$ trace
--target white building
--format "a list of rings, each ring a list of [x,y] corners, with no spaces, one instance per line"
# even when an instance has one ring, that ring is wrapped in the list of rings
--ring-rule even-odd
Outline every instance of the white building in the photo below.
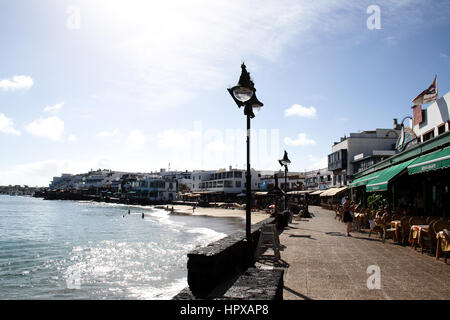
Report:
[[[367,168],[372,165],[389,157],[395,154],[396,150],[395,146],[398,138],[401,132],[400,126],[394,118],[394,129],[377,129],[373,131],[364,131],[360,133],[350,133],[350,136],[341,138],[339,142],[335,142],[332,148],[332,153],[328,155],[328,170],[333,172],[332,177],[332,186],[347,185],[352,180],[354,174]]]
[[[421,106],[413,107],[413,119],[411,125],[414,133],[420,142],[424,142],[445,132],[450,130],[450,92],[449,92],[440,98],[423,110],[414,110],[416,108],[421,108]]]
[[[132,197],[142,199],[147,199],[153,201],[171,201],[176,199],[177,188],[177,184],[176,180],[168,180],[156,175],[151,176],[147,176],[143,178],[139,178],[131,183],[131,190],[127,193]]]
[[[184,185],[191,190],[193,190],[193,183],[192,172],[188,171],[172,171],[168,172],[164,171],[161,171],[160,174],[162,178],[170,180],[175,180],[177,181],[179,186]]]
[[[304,182],[306,189],[315,190],[319,189],[320,190],[324,190],[332,187],[333,186],[333,182],[332,178],[333,172],[330,171],[326,168],[322,168],[316,170],[308,171],[304,173],[305,178]]]
[[[208,171],[196,171],[192,172],[193,192],[206,193],[219,193],[238,194],[246,191],[246,170],[234,169],[230,166],[228,170],[224,169]],[[257,171],[251,168],[251,186],[252,190],[257,190],[261,174]]]
[[[59,177],[53,177],[53,179],[49,186],[50,189],[66,189],[70,188],[71,182],[74,177],[74,175],[70,174],[63,174]]]
[[[287,190],[299,190],[305,186],[305,177],[304,173],[298,172],[288,172],[287,177]],[[267,191],[274,187],[275,185],[274,173],[270,174],[261,176],[259,184],[257,189]],[[285,188],[285,184],[284,171],[278,171],[277,173],[279,186],[283,191]]]

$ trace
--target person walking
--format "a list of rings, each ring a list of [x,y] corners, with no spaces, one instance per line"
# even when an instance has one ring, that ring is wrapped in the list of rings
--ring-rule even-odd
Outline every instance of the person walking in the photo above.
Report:
[[[343,206],[344,211],[343,220],[344,223],[347,223],[347,237],[351,237],[350,232],[352,226],[353,218],[350,212],[351,208],[351,202],[348,196],[346,196],[345,199]]]

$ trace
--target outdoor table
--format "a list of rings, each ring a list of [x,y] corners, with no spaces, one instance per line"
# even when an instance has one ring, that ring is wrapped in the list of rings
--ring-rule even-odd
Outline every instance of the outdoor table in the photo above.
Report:
[[[411,227],[409,241],[413,246],[414,243],[414,247],[415,249],[418,242],[421,247],[422,247],[421,238],[421,233],[422,231],[427,232],[429,228],[429,225],[414,225],[412,226]]]

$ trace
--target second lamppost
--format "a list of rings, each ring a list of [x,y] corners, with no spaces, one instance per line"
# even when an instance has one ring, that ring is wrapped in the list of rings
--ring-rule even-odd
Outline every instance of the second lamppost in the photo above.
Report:
[[[284,192],[285,190],[284,199],[284,210],[288,210],[288,206],[287,201],[288,203],[287,192],[287,180],[288,166],[291,162],[289,159],[286,151],[284,151],[284,155],[282,159],[280,160],[279,161],[280,165],[285,167],[285,171],[284,175],[285,179]]]
[[[252,247],[251,228],[251,183],[250,160],[250,119],[255,117],[253,110],[258,109],[264,105],[256,98],[256,90],[244,63],[241,64],[241,73],[239,81],[237,85],[231,88],[227,89],[228,91],[239,108],[244,106],[244,114],[246,115],[247,123],[247,160],[246,183],[246,238],[250,248]]]

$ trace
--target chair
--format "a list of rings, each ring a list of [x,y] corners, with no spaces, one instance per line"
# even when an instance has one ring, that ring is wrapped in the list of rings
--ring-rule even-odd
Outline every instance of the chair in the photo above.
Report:
[[[411,227],[410,231],[409,242],[411,243],[411,247],[415,250],[417,246],[419,234],[419,230],[412,230],[413,226],[418,225],[425,225],[426,223],[426,221],[424,217],[421,217],[415,216],[410,218],[409,223],[410,227]]]
[[[433,228],[436,233],[436,241],[437,239],[436,248],[436,259],[439,260],[441,253],[444,253],[444,262],[447,263],[447,256],[450,251],[450,234],[449,236],[450,228],[450,221],[439,220],[434,223],[434,224]]]
[[[383,224],[384,231],[383,229],[383,243],[384,243],[386,238],[390,236],[392,236],[392,238],[395,242],[399,242],[399,236],[398,232],[397,227],[392,227],[390,223],[392,221],[400,220],[402,219],[402,215],[400,214],[394,214],[390,220]]]
[[[362,214],[359,218],[360,222],[360,225],[364,227],[365,229],[368,225],[370,228],[369,223],[369,217],[371,214],[371,210],[368,208],[362,210]]]
[[[435,247],[436,243],[436,236],[435,225],[438,221],[439,223],[439,218],[435,217],[432,219],[434,217],[430,217],[426,219],[429,223],[429,225],[428,230],[423,230],[423,228],[420,232],[419,239],[421,247],[421,253],[423,254],[425,248],[429,248],[431,253]]]
[[[380,223],[381,229],[382,242],[384,243],[386,238],[386,233],[389,229],[389,235],[395,236],[395,229],[391,229],[390,224],[390,223],[392,220],[392,214],[388,213],[384,213],[381,219],[381,225]]]
[[[410,234],[411,225],[410,224],[410,217],[406,216],[405,216],[400,219],[401,220],[400,225],[397,230],[398,235],[397,236],[400,243],[404,245],[405,244],[407,243],[408,238]]]
[[[336,219],[339,215],[339,206],[340,205],[336,204],[333,209],[335,213],[335,217],[333,218]]]
[[[390,236],[392,236],[392,239],[396,242],[398,242],[398,238],[397,229],[396,227],[392,227],[390,223],[392,221],[399,220],[402,218],[398,215],[394,214],[392,217],[392,219],[387,219],[390,221],[386,221],[383,225],[383,238],[382,242],[384,243],[386,238]]]
[[[432,222],[440,219],[440,217],[432,216],[428,217],[426,219],[426,224],[431,224]]]
[[[338,221],[342,221],[343,217],[343,211],[344,213],[342,206],[339,206],[335,212],[336,216],[335,214],[335,219],[338,218]]]

